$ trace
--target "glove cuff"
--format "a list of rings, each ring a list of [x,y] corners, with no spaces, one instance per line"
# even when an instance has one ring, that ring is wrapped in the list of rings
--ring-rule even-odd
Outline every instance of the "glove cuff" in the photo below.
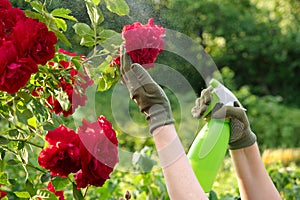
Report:
[[[147,117],[148,122],[149,122],[150,131],[151,135],[152,133],[156,128],[166,125],[174,123],[175,121],[172,116],[171,113],[172,113],[170,109],[163,106],[164,105],[155,104],[149,109]]]
[[[233,142],[229,143],[229,149],[231,150],[235,150],[251,146],[252,145],[256,142],[256,138],[257,139],[255,134],[250,130],[252,129],[246,129],[248,130],[244,132],[242,137],[239,139]]]

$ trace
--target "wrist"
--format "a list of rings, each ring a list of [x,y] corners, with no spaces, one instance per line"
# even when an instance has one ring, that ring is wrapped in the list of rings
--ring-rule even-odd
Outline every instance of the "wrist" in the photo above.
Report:
[[[167,125],[161,126],[157,128],[153,131],[153,136],[156,148],[159,156],[160,162],[162,168],[165,168],[171,165],[184,155],[185,155],[185,152],[180,140],[178,136],[175,128],[173,124],[169,124]]]
[[[172,113],[170,108],[163,105],[161,105],[155,104],[157,105],[153,105],[149,110],[149,114],[147,115],[147,119],[149,123],[150,131],[151,134],[153,134],[153,131],[158,128],[166,125],[173,124],[174,124],[175,120],[173,118],[171,113]]]
[[[257,139],[255,134],[250,130],[252,129],[247,129],[246,131],[242,133],[242,137],[239,139],[233,142],[229,143],[229,149],[231,150],[235,150],[244,148],[248,147],[252,145],[256,142],[256,138]]]

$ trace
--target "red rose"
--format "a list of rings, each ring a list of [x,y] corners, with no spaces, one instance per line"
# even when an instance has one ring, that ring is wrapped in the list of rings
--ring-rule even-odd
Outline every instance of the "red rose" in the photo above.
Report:
[[[55,49],[54,45],[57,43],[57,39],[54,33],[49,31],[46,25],[36,20],[29,18],[25,19],[27,20],[19,21],[15,26],[11,37],[15,44],[18,49],[19,54],[23,57],[31,57],[37,64],[46,65],[47,61],[53,58],[55,53]]]
[[[166,30],[160,26],[154,24],[153,18],[149,19],[147,24],[143,25],[139,22],[136,22],[130,25],[125,25],[122,31],[122,36],[125,40],[125,47],[127,52],[131,58],[134,63],[138,63],[142,65],[145,64],[149,64],[144,66],[145,68],[149,68],[154,66],[153,62],[154,63],[157,58],[158,54],[164,50],[164,42],[163,38]],[[112,61],[112,65],[120,65],[120,57],[117,57]]]
[[[65,200],[64,195],[64,191],[63,190],[61,191],[56,191],[52,183],[53,182],[49,182],[47,187],[49,191],[53,193],[58,197],[59,197],[58,200]]]
[[[74,173],[80,170],[80,155],[79,144],[80,140],[78,135],[73,130],[66,127],[61,125],[54,130],[48,132],[45,138],[49,145],[41,151],[38,157],[38,161],[40,166],[51,171],[52,176],[60,176],[65,177],[69,175],[70,173]]]
[[[23,11],[17,8],[9,8],[11,9],[3,10],[0,9],[0,38],[2,38],[2,40],[9,37],[18,21],[22,21],[26,19],[26,17]],[[1,44],[1,39],[0,41],[0,46]],[[9,40],[11,39],[7,39],[5,40]]]
[[[111,124],[104,116],[100,116],[96,122],[90,123],[84,120],[82,126],[77,130],[81,140],[80,144],[81,166],[81,170],[75,175],[75,179],[77,183],[77,188],[85,188],[88,184],[96,186],[102,186],[107,179],[109,179],[109,176],[117,162],[119,161],[118,156],[118,143],[116,133],[113,129]]]
[[[32,73],[36,73],[38,69],[36,63],[30,58],[19,58],[17,54],[18,54],[16,47],[15,47],[11,41],[5,41],[0,47],[0,90],[5,91],[12,94],[13,93],[17,92],[20,88],[25,86],[27,83]]]
[[[10,2],[8,1],[10,0],[0,0],[0,10],[3,9],[7,9],[12,8],[12,6]]]

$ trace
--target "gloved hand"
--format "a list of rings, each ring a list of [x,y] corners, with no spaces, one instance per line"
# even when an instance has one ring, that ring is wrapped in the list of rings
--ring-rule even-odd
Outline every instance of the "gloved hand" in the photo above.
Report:
[[[159,85],[154,81],[148,73],[142,66],[137,63],[132,64],[131,58],[126,52],[125,48],[122,44],[120,53],[121,69],[121,74],[124,81],[128,89],[130,94],[130,98],[134,100],[138,106],[141,112],[142,112],[146,115],[146,119],[148,120],[151,134],[156,128],[161,126],[169,124],[174,123],[174,121],[169,101],[166,95]]]
[[[250,146],[256,142],[256,136],[251,130],[247,115],[244,109],[240,107],[237,102],[234,107],[230,106],[225,106],[221,104],[218,104],[213,108],[212,113],[209,117],[217,119],[221,119],[230,118],[230,124],[231,130],[229,144],[229,149],[234,150],[244,148]],[[200,98],[197,98],[195,105],[192,109],[192,115],[196,118],[201,118],[210,103],[212,99],[211,93],[213,89],[210,85],[207,89],[202,90]]]

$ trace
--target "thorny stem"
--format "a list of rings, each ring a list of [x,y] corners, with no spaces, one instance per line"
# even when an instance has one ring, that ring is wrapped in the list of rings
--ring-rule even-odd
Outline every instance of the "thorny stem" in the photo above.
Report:
[[[16,155],[18,154],[18,153],[11,149],[5,146],[2,146],[0,147]]]
[[[39,148],[43,149],[43,146],[36,144],[30,141],[29,142],[27,138],[25,139],[8,139],[11,141],[15,141],[24,142]]]
[[[37,170],[43,173],[47,173],[47,171],[45,171],[31,164],[27,163],[28,164],[24,164],[27,166]]]
[[[97,54],[95,53],[90,57],[83,61],[81,62],[84,63],[85,63],[93,59],[94,58],[100,57],[111,54],[112,53],[109,52],[105,53],[101,53]]]

